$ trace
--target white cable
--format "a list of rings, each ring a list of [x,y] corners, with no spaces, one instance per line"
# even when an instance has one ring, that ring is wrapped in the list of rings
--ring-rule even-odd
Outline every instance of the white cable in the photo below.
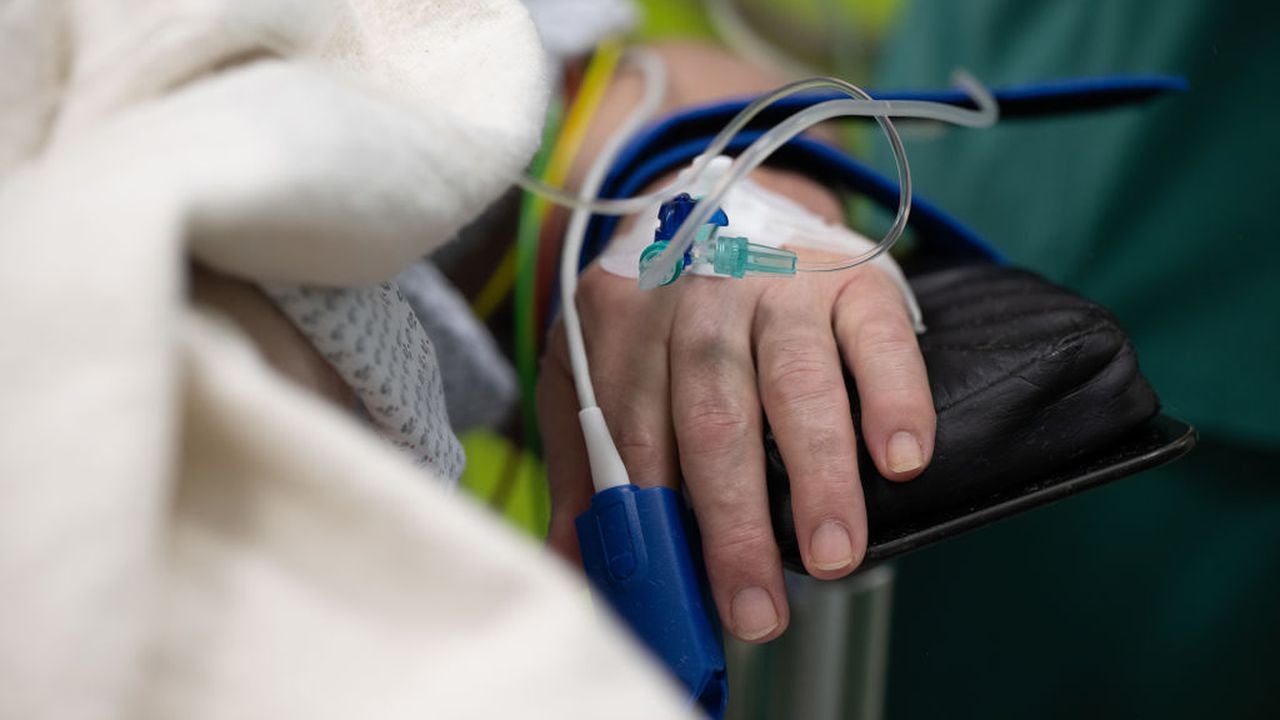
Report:
[[[571,215],[562,249],[560,269],[561,306],[571,367],[580,406],[579,417],[587,447],[593,481],[596,491],[629,483],[628,475],[610,435],[602,413],[595,398],[581,323],[576,304],[579,259],[591,211],[587,204],[579,204]],[[645,123],[657,113],[666,94],[666,67],[655,54],[642,50],[630,50],[624,59],[636,64],[642,72],[645,88],[641,101],[606,143],[584,177],[577,199],[590,200],[596,198],[607,172],[624,143]]]

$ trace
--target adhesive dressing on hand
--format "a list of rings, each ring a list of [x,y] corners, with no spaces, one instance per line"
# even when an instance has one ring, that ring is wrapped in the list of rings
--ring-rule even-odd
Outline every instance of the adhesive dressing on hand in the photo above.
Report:
[[[875,242],[844,226],[832,224],[789,198],[765,188],[747,177],[734,185],[720,205],[729,219],[728,225],[721,229],[722,234],[744,236],[754,243],[770,247],[797,250],[812,250],[843,256],[858,256],[875,247]],[[639,214],[639,219],[625,231],[615,236],[599,259],[601,267],[612,274],[631,279],[639,278],[639,259],[646,248],[653,242],[661,203],[655,202]],[[916,332],[925,332],[921,312],[913,292],[899,266],[887,252],[876,257],[870,264],[889,275],[901,292]],[[689,192],[699,198],[729,170],[732,160],[724,155],[711,160],[698,182]],[[695,264],[686,269],[686,273],[719,277],[708,264]],[[685,180],[698,160],[680,172],[680,181]],[[786,278],[771,282],[790,282]]]

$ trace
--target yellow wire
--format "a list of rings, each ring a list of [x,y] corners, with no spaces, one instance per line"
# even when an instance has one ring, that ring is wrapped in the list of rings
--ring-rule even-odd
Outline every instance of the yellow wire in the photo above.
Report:
[[[514,285],[516,277],[516,248],[514,244],[507,249],[493,273],[472,302],[472,309],[476,316],[483,320],[487,320],[495,312]]]
[[[563,184],[585,137],[589,125],[603,97],[622,54],[623,44],[619,38],[611,38],[604,41],[598,46],[584,74],[582,83],[562,126],[544,176],[545,182],[557,187]],[[546,201],[542,200],[541,204],[545,209]]]
[[[520,228],[517,239],[516,276],[514,295],[514,341],[515,363],[521,390],[522,421],[526,446],[540,452],[541,445],[534,405],[534,393],[538,370],[538,339],[542,330],[536,310],[536,294],[540,229],[544,222],[549,204],[540,197],[526,193]],[[543,175],[544,181],[555,187],[563,186],[586,134],[587,128],[603,98],[622,53],[621,40],[611,39],[600,44],[588,65],[580,88],[565,116]]]
[[[552,155],[541,178],[546,183],[559,187],[564,183],[584,139],[591,120],[603,99],[606,90],[620,60],[624,47],[621,39],[612,38],[601,42],[592,57],[584,74],[582,83],[554,142]],[[472,306],[474,313],[482,319],[487,320],[511,291],[517,279],[517,248],[513,245],[504,255],[494,272],[474,299]],[[547,202],[541,198],[536,198],[533,209],[540,221],[547,208]]]

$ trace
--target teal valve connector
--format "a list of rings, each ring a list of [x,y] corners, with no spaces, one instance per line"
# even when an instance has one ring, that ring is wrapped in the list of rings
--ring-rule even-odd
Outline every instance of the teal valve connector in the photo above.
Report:
[[[719,235],[719,229],[729,224],[724,210],[718,209],[709,222],[699,229],[692,245],[680,260],[675,263],[660,285],[670,285],[682,275],[685,268],[695,264],[709,264],[716,274],[738,278],[753,276],[795,276],[798,256],[792,251],[749,242],[746,237],[728,237]],[[653,242],[641,253],[639,264],[641,274],[668,246],[671,239],[697,203],[688,193],[681,193],[662,205],[659,211],[660,223]]]
[[[749,242],[746,237],[726,237],[715,235],[706,242],[715,242],[711,260],[714,271],[718,274],[741,278],[747,276],[779,275],[792,276],[796,273],[797,256],[794,252]]]
[[[663,240],[657,240],[646,247],[642,252],[639,263],[641,273],[647,266],[667,248],[669,243]],[[682,275],[685,263],[681,262],[674,263],[671,270],[665,278],[659,284],[665,286],[674,282]]]
[[[679,498],[669,487],[642,488],[627,483],[599,491],[592,498],[590,507],[575,520],[584,570],[597,594],[602,597],[687,689],[690,701],[716,720],[724,717],[728,689],[719,619],[707,593],[705,576],[693,559],[692,532],[687,532]]]

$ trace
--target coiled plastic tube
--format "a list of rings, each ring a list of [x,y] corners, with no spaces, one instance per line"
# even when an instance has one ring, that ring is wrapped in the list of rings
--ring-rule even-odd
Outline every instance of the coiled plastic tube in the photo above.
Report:
[[[651,205],[696,184],[708,159],[720,155],[736,135],[755,117],[770,105],[787,97],[809,91],[828,89],[840,90],[868,104],[868,111],[844,114],[877,117],[889,116],[927,119],[973,127],[987,127],[996,120],[996,104],[990,93],[968,74],[958,70],[955,76],[955,83],[969,93],[979,109],[975,111],[946,104],[924,101],[872,101],[865,92],[842,80],[824,77],[804,79],[790,83],[758,98],[738,113],[715,137],[692,169],[688,177],[651,192],[626,198],[606,198],[584,199],[570,192],[545,183],[524,173],[516,178],[516,184],[558,205],[605,215],[624,215],[645,210]]]
[[[788,94],[818,87],[838,89],[855,99],[826,101],[799,111],[761,136],[736,159],[730,169],[698,203],[664,252],[650,262],[640,275],[639,284],[642,289],[657,288],[690,246],[699,228],[708,221],[733,185],[761,164],[769,155],[801,133],[820,122],[842,116],[874,117],[889,140],[897,168],[900,189],[897,215],[886,235],[875,247],[855,257],[834,261],[801,263],[797,269],[806,272],[828,272],[852,268],[869,261],[889,250],[905,230],[909,216],[912,190],[909,167],[901,140],[889,117],[899,117],[938,120],[971,127],[988,127],[998,120],[998,108],[990,93],[966,73],[956,72],[953,81],[972,96],[979,109],[970,110],[937,103],[918,101],[876,101],[860,88],[845,81],[833,78],[817,78],[792,84],[766,97],[773,101]],[[732,137],[751,117],[742,118],[757,104],[753,103],[722,131],[708,150],[706,158],[723,149],[718,142]],[[692,173],[699,176],[706,161]]]

